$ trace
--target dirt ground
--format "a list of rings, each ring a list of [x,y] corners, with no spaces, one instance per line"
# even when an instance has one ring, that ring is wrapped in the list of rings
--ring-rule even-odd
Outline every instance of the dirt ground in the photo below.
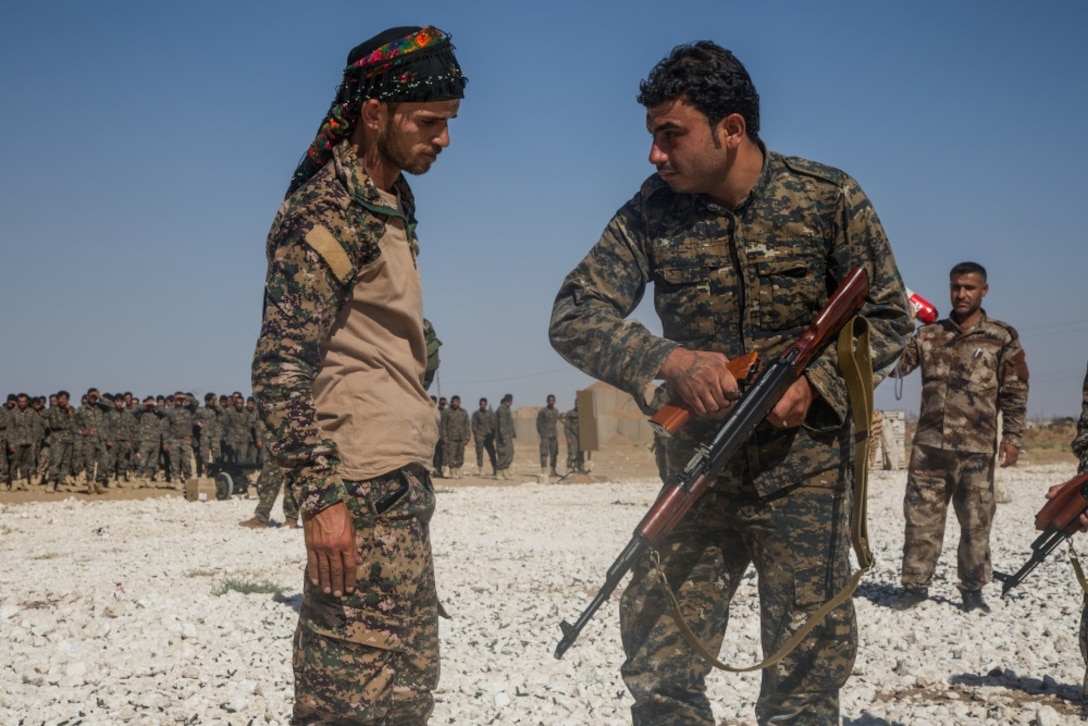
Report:
[[[630,479],[648,479],[658,476],[652,451],[648,446],[613,440],[600,451],[592,452],[589,460],[590,474],[572,474],[560,482],[566,485]],[[16,504],[35,501],[59,501],[72,497],[85,500],[124,500],[183,496],[182,486],[171,487],[160,481],[139,489],[137,481],[120,485],[111,484],[104,494],[88,495],[86,486],[81,484],[58,493],[46,493],[41,485],[32,486],[29,491],[8,491],[0,488],[0,504]],[[1034,427],[1026,432],[1024,449],[1021,453],[1021,462],[1026,465],[1063,463],[1076,464],[1068,446],[1075,434],[1075,425],[1067,424]],[[462,486],[511,486],[537,480],[540,471],[537,445],[516,445],[512,479],[508,481],[496,481],[492,476],[476,477],[474,448],[466,449],[466,462],[461,479],[435,479],[436,488],[448,488]],[[565,447],[561,445],[558,471],[565,473]],[[908,426],[907,437],[913,433]],[[491,469],[485,464],[485,473]],[[250,487],[251,497],[255,490]]]

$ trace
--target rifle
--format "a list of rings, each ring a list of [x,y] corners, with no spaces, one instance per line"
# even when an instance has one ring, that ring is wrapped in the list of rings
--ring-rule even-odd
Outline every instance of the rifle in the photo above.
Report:
[[[849,273],[802,336],[766,367],[739,400],[710,442],[699,447],[682,472],[662,490],[654,504],[635,529],[630,541],[606,573],[605,584],[574,624],[563,621],[560,625],[563,635],[555,650],[554,658],[561,659],[596,611],[606,601],[622,579],[648,550],[658,546],[706,491],[724,466],[740,449],[790,386],[800,377],[809,364],[832,340],[861,307],[868,294],[868,278],[864,268],[855,267]]]
[[[655,432],[663,436],[668,437],[674,434],[691,418],[692,412],[686,405],[679,400],[675,399],[662,406],[649,420],[650,425]],[[739,383],[750,383],[752,379],[758,370],[758,353],[753,351],[731,360],[726,364],[729,371]]]
[[[1088,472],[1084,472],[1064,483],[1056,493],[1036,515],[1035,528],[1043,531],[1031,545],[1032,553],[1026,563],[1012,576],[994,570],[993,575],[996,580],[1003,583],[1002,597],[1004,597],[1044,560],[1057,545],[1079,531],[1078,517],[1088,509]]]

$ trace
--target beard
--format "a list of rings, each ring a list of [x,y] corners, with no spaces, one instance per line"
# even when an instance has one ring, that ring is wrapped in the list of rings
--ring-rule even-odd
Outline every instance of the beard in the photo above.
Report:
[[[377,136],[377,150],[381,157],[391,165],[413,175],[421,175],[427,172],[435,160],[438,153],[438,149],[431,153],[413,153],[409,145],[407,144],[393,132],[391,119]]]

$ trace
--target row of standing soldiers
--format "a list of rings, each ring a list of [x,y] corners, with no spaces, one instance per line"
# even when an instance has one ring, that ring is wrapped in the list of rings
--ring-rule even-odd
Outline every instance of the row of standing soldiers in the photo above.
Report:
[[[22,489],[39,483],[49,492],[85,481],[89,493],[100,493],[112,483],[135,482],[142,488],[159,479],[175,487],[191,475],[195,464],[197,475],[202,475],[211,461],[246,463],[257,461],[264,449],[253,398],[246,400],[238,391],[229,397],[208,393],[201,408],[192,394],[178,392],[170,396],[147,396],[142,403],[130,394],[102,395],[93,387],[85,393],[78,408],[71,406],[67,390],[49,396],[47,409],[45,397],[31,397],[24,393],[8,395],[6,404],[0,408],[0,483],[8,489]]]
[[[516,433],[511,408],[514,397],[506,393],[497,409],[491,410],[487,398],[480,398],[477,410],[470,416],[461,406],[461,399],[456,394],[449,399],[437,398],[436,403],[440,413],[439,438],[433,461],[435,476],[447,478],[461,478],[465,448],[470,440],[475,441],[477,476],[484,476],[484,452],[486,452],[492,469],[491,475],[498,479],[510,479],[509,469],[513,462]],[[557,476],[558,436],[557,424],[561,422],[564,427],[568,453],[567,462],[568,472],[586,472],[584,455],[579,442],[578,415],[576,407],[562,415],[555,407],[555,397],[549,394],[546,406],[538,412],[536,424],[540,442],[541,473],[545,476]]]

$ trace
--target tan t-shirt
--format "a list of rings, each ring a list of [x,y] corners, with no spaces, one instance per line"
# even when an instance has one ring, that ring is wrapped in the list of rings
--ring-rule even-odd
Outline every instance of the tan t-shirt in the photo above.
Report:
[[[339,476],[346,480],[367,480],[413,463],[426,466],[431,462],[438,437],[439,413],[421,384],[426,365],[421,280],[402,217],[389,217],[377,260],[360,270],[350,299],[341,307],[329,338],[322,347],[323,359],[312,388],[319,428],[337,444],[340,461]],[[397,209],[398,201],[394,194],[382,192],[383,202]]]

